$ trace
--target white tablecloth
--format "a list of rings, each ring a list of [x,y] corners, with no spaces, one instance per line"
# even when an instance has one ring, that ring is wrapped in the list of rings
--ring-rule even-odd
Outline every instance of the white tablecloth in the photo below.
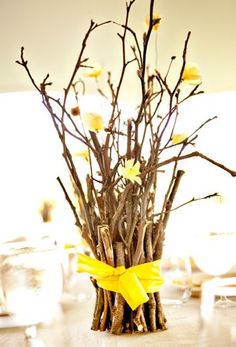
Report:
[[[23,346],[46,347],[187,347],[198,347],[199,323],[199,307],[200,303],[199,299],[191,299],[189,302],[178,307],[164,306],[164,310],[168,321],[168,330],[160,332],[144,334],[115,336],[105,332],[95,332],[90,330],[93,310],[93,301],[81,302],[67,304],[62,306],[62,311],[58,313],[57,317],[51,324],[42,324],[38,326],[37,339],[30,343],[25,340],[24,332],[24,328],[16,328],[0,329],[0,347],[19,347]]]

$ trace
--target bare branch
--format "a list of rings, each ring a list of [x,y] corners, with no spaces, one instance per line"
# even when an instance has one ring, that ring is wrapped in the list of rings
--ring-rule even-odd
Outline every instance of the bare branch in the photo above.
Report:
[[[194,157],[199,157],[222,169],[227,172],[230,173],[231,176],[235,177],[236,175],[236,171],[230,169],[224,165],[216,161],[197,151],[193,151],[195,152],[190,153],[180,156],[173,156],[173,157],[163,161],[158,164],[157,167],[158,168],[169,164],[175,162],[188,159]]]

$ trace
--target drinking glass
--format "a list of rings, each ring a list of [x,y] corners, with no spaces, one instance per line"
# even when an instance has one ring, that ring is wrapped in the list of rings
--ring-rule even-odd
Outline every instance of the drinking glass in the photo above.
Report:
[[[184,252],[180,252],[175,249],[171,249],[165,246],[163,252],[161,263],[161,272],[166,282],[162,286],[160,292],[161,298],[161,302],[166,305],[179,305],[184,303],[188,301],[191,295],[192,290],[191,271],[191,266],[189,256]]]
[[[230,277],[228,278],[215,278],[209,281],[204,282],[202,286],[202,290],[200,312],[199,341],[199,347],[209,347],[224,346],[231,347],[236,346],[236,305],[232,306],[226,306],[223,311],[217,306],[214,304],[219,296],[223,296],[232,297],[232,301],[236,300],[236,277]]]
[[[236,240],[236,234],[232,232],[230,233],[213,233],[202,236],[195,240],[195,246],[193,250],[193,257],[196,264],[201,271],[216,278],[225,274],[228,273],[236,262],[235,244]],[[221,296],[215,305],[224,307],[236,304],[232,301],[225,296]]]
[[[64,248],[63,256],[63,276],[64,280],[63,293],[63,304],[69,303],[68,304],[76,302],[84,302],[90,300],[94,294],[94,289],[90,281],[90,275],[85,273],[77,273],[78,262],[77,257],[78,259],[78,253],[85,253],[86,249],[82,246],[68,246]]]
[[[59,308],[63,282],[61,260],[60,251],[50,243],[41,241],[35,242],[25,242],[9,243],[5,244],[0,247],[0,257],[1,305],[2,315],[0,318],[0,326],[30,326],[41,322],[50,321],[55,313]],[[3,315],[5,312],[5,318]]]

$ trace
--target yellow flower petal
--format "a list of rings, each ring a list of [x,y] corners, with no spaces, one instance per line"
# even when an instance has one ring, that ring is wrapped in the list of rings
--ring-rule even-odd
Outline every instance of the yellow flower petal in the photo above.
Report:
[[[187,139],[188,135],[186,134],[173,134],[172,138],[170,139],[172,139],[172,143],[174,144],[178,144],[182,142]]]
[[[133,181],[137,182],[140,186],[142,183],[142,181],[140,177],[137,176],[133,178]]]
[[[80,151],[75,153],[74,155],[78,157],[80,157],[87,161],[89,161],[89,155],[88,150],[83,150],[85,151]]]
[[[96,132],[104,130],[104,122],[102,116],[96,113],[88,112],[90,113],[85,113],[82,118],[83,120],[84,126],[89,130],[93,132]]]
[[[182,80],[187,83],[194,85],[200,84],[202,82],[202,78],[200,70],[197,64],[193,63],[190,63],[186,64],[182,77]]]
[[[140,175],[140,163],[138,162],[137,161],[134,165],[134,159],[130,159],[125,162],[125,166],[120,165],[119,168],[119,172],[124,178],[129,180],[133,183],[136,182],[141,185],[141,178],[137,175]]]
[[[135,171],[139,173],[140,167],[140,162],[136,162],[134,166],[133,164],[133,171]]]
[[[93,67],[89,68],[88,67],[88,72],[87,69],[85,73],[84,71],[82,75],[85,77],[96,78],[97,78],[102,74],[102,70],[103,70],[101,65],[96,63],[97,64],[93,64]]]
[[[161,18],[159,13],[154,13],[153,16],[153,25],[152,29],[155,31],[157,31],[158,27],[159,29],[160,23]],[[150,17],[149,15],[145,17],[145,23],[148,29],[150,22]]]
[[[125,168],[126,170],[129,169],[133,168],[134,164],[134,159],[128,159],[130,160],[126,160],[125,164]]]

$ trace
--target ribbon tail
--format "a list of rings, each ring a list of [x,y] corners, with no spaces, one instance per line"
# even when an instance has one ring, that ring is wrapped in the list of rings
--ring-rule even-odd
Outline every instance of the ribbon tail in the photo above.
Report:
[[[96,259],[94,259],[90,257],[83,254],[79,253],[77,257],[78,261],[77,266],[77,271],[80,272],[85,272],[90,274],[99,276],[104,277],[111,276],[113,273],[114,268],[111,266],[107,264]]]
[[[126,301],[131,308],[133,310],[134,310],[140,305],[148,301],[150,299],[149,298],[144,289],[136,274],[134,272],[128,271],[121,275],[119,279],[119,291]]]

